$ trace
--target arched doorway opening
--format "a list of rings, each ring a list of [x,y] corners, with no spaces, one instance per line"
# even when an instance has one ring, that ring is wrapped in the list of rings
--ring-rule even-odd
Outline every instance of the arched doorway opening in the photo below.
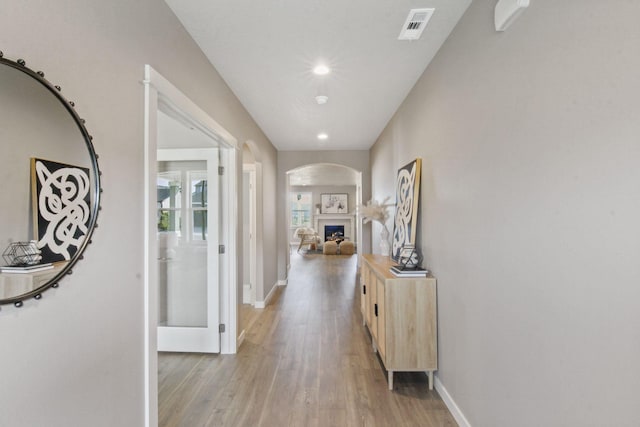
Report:
[[[356,207],[362,203],[362,172],[351,167],[333,163],[317,163],[306,165],[287,171],[286,187],[287,195],[287,205],[285,209],[287,217],[287,267],[290,268],[290,261],[291,251],[299,248],[300,241],[299,228],[311,228],[317,233],[319,240],[316,250],[321,251],[328,233],[342,233],[344,238],[353,241],[357,253],[358,248],[362,248],[362,228],[356,214]]]

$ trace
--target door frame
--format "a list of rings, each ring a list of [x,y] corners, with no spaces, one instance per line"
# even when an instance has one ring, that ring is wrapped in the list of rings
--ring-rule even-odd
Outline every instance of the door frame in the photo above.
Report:
[[[249,215],[249,231],[250,235],[249,254],[250,261],[249,264],[249,281],[251,286],[250,295],[247,301],[245,297],[243,288],[243,303],[255,306],[256,300],[257,272],[257,250],[256,239],[257,235],[256,212],[257,201],[256,190],[257,181],[256,176],[256,168],[255,164],[243,164],[243,180],[245,172],[249,177],[249,206],[243,206],[243,209],[248,209]],[[243,245],[245,243],[243,239]]]
[[[198,129],[220,143],[220,164],[224,169],[224,174],[220,176],[222,209],[219,215],[223,225],[220,240],[225,246],[225,254],[220,257],[220,322],[226,325],[225,332],[221,333],[221,353],[235,353],[237,348],[237,308],[238,282],[237,275],[238,203],[237,196],[238,182],[237,160],[241,154],[237,139],[226,130],[171,83],[149,65],[145,65],[143,82],[144,88],[144,240],[144,357],[145,427],[155,427],[158,423],[158,358],[157,354],[158,294],[157,287],[158,273],[156,227],[156,188],[158,135],[157,128],[158,109],[170,112],[174,118]]]

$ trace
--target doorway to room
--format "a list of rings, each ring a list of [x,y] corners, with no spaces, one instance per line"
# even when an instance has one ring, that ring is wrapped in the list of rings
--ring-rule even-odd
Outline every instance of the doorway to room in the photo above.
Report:
[[[245,309],[260,308],[265,308],[265,293],[264,276],[265,272],[264,257],[264,201],[262,152],[256,143],[248,139],[242,146],[242,157],[243,177],[241,188],[243,219],[243,230],[242,243],[243,253],[241,277],[242,288],[240,297],[243,304],[239,321],[240,322],[238,344],[242,342],[247,325],[245,313]]]
[[[242,282],[243,286],[242,293],[242,303],[255,306],[256,298],[257,272],[256,235],[257,237],[256,226],[257,215],[256,210],[256,169],[254,164],[243,163],[243,179],[242,184],[243,216],[242,220],[243,230],[243,263]]]
[[[325,228],[339,230],[340,236],[329,236],[334,242],[351,241],[357,253],[362,246],[362,226],[357,217],[356,209],[362,202],[362,172],[345,165],[325,163],[317,163],[302,166],[288,171],[286,183],[287,195],[287,236],[287,267],[291,267],[291,253],[298,249],[305,251],[315,247],[316,252],[322,253],[326,239]],[[314,239],[308,239],[311,234],[315,236],[316,245],[311,244]]]
[[[237,163],[239,150],[236,139],[148,64],[145,68],[145,144],[144,291],[144,302],[145,426],[157,426],[158,410],[158,350],[164,341],[161,320],[166,320],[164,310],[169,303],[160,292],[161,257],[185,256],[183,262],[195,262],[199,265],[197,274],[188,280],[202,289],[204,283],[207,305],[197,322],[206,325],[204,334],[197,336],[203,328],[190,324],[173,326],[179,337],[171,351],[205,351],[200,348],[188,349],[187,342],[208,340],[214,346],[206,351],[218,351],[222,353],[235,353],[237,346],[237,302],[238,290],[237,267],[237,231],[238,192]],[[172,317],[181,323],[194,321],[181,304],[192,304],[199,298],[191,298],[190,291],[181,293]],[[177,195],[165,206],[159,204],[160,181]],[[175,265],[166,271],[175,275],[190,269]],[[160,251],[160,235],[167,230],[165,252]],[[173,292],[183,280],[169,281],[167,290]],[[161,165],[157,161],[183,162],[177,167]],[[183,248],[177,248],[173,241],[178,238],[187,243]],[[181,135],[171,135],[171,129],[178,131]],[[158,172],[169,172],[163,178]]]

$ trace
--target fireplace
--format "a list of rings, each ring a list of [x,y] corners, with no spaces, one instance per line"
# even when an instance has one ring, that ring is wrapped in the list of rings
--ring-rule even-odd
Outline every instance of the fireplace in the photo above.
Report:
[[[322,241],[321,246],[322,246],[328,237],[331,237],[332,231],[326,232],[324,227],[338,226],[338,225],[344,228],[340,230],[343,234],[343,237],[347,237],[355,242],[357,237],[356,233],[357,231],[355,221],[356,217],[355,214],[343,214],[340,213],[336,214],[315,214],[313,219],[314,229],[318,232],[319,236]]]
[[[336,237],[340,238],[341,241],[344,236],[344,225],[325,225],[324,228],[324,241],[332,240],[336,240]]]

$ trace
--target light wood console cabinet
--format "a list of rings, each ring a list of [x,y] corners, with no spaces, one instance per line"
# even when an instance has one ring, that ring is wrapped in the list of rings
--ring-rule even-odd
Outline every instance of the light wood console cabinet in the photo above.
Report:
[[[388,373],[388,389],[393,390],[393,372],[402,371],[424,371],[428,374],[429,389],[433,389],[433,373],[437,368],[437,319],[436,296],[436,279],[430,275],[420,278],[398,278],[388,270],[394,264],[389,257],[364,253],[361,269],[361,309],[364,323],[371,333],[374,350],[378,352]]]

